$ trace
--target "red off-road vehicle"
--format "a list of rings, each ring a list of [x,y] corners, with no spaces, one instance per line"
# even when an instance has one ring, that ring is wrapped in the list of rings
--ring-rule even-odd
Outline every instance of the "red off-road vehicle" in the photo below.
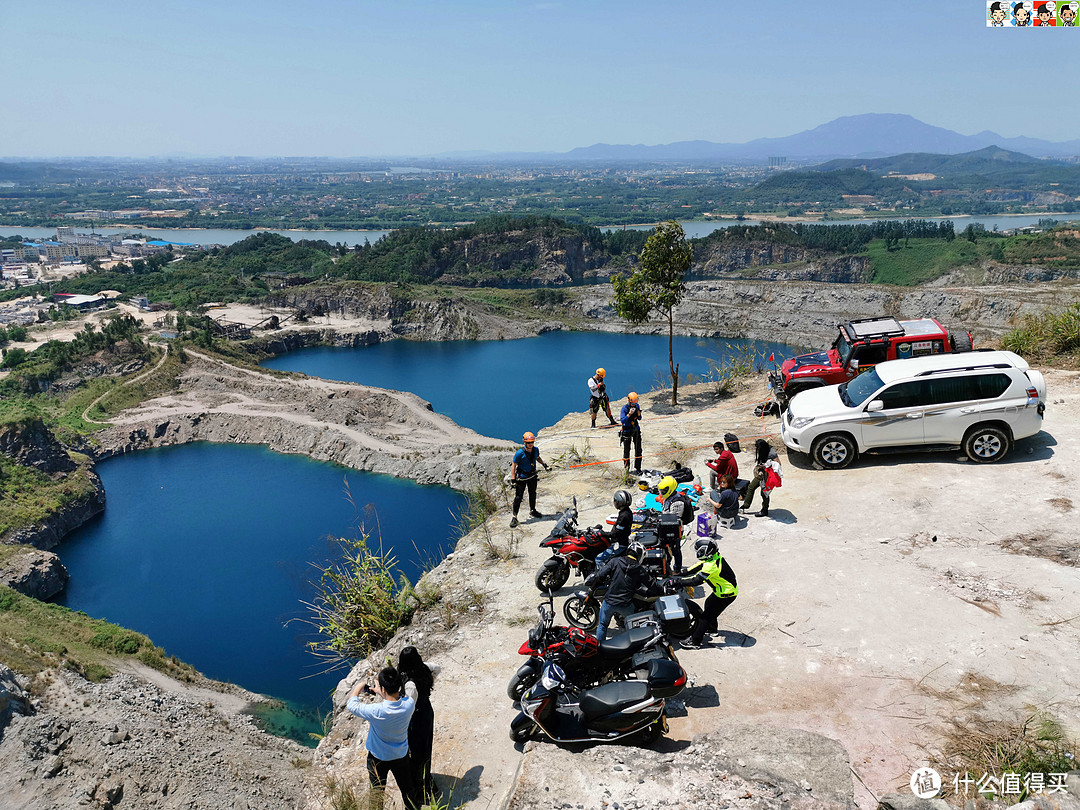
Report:
[[[951,352],[971,351],[972,338],[969,332],[950,332],[934,318],[900,321],[891,317],[854,320],[838,325],[839,334],[829,350],[801,355],[785,360],[779,368],[769,373],[770,386],[778,404],[783,409],[794,395],[810,388],[844,383],[884,361]]]

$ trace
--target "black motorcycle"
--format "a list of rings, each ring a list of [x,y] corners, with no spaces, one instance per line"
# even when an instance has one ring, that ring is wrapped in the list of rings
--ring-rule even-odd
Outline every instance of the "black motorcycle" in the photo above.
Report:
[[[653,742],[667,731],[665,698],[677,695],[685,686],[685,673],[675,664],[680,674],[676,677],[656,680],[615,682],[584,690],[574,685],[558,665],[549,663],[545,667],[541,679],[527,690],[521,698],[521,710],[511,723],[510,736],[514,742],[523,742],[539,732],[556,742],[610,742],[638,734],[647,742]]]
[[[518,669],[509,681],[506,694],[513,702],[518,702],[526,690],[538,681],[546,664],[557,663],[577,686],[586,687],[630,679],[663,683],[683,672],[658,622],[649,622],[611,636],[600,643],[594,635],[580,628],[554,625],[553,598],[549,595],[548,600],[538,606],[539,620],[517,652],[529,658]]]
[[[616,625],[634,628],[655,621],[666,636],[679,640],[683,640],[692,636],[703,616],[703,610],[697,603],[688,599],[683,589],[668,589],[674,591],[662,597],[651,596],[635,593],[634,605],[636,612],[625,621],[617,614],[613,615]],[[563,614],[567,622],[574,627],[594,632],[598,625],[600,607],[607,588],[597,588],[591,592],[587,590],[579,590],[566,599],[563,606]]]

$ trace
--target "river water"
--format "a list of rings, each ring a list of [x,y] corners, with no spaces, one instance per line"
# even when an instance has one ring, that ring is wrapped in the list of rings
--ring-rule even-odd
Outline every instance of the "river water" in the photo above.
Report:
[[[126,228],[96,228],[96,233],[108,235],[141,233],[149,238],[185,244],[207,245],[211,244],[230,245],[263,230],[287,236],[295,241],[306,239],[327,241],[332,244],[341,243],[352,246],[366,242],[373,243],[388,234],[390,230],[311,230],[265,229],[246,230],[230,229],[172,229],[145,227],[134,225]],[[952,220],[958,232],[970,223],[981,224],[989,230],[1031,226],[1046,217],[1063,221],[1080,218],[1080,213],[1028,215],[958,216],[943,218]],[[761,224],[756,220],[738,221],[726,219],[714,221],[684,221],[680,222],[688,238],[700,238],[720,229],[736,225]],[[55,239],[55,228],[0,226],[0,236],[18,235],[36,239]],[[829,221],[821,224],[870,224],[878,219],[858,219],[839,221]],[[637,230],[651,230],[653,225],[600,227],[606,231],[623,228]],[[781,220],[790,223],[805,221],[797,218]],[[79,232],[84,232],[85,228],[76,227]],[[900,216],[889,219],[906,219]]]
[[[318,377],[413,392],[432,403],[435,410],[486,436],[518,441],[524,431],[536,431],[559,420],[568,412],[587,410],[589,395],[586,379],[600,366],[607,370],[608,391],[616,418],[628,392],[669,386],[667,337],[623,333],[557,331],[525,339],[502,341],[452,341],[428,342],[397,340],[360,348],[313,347],[290,352],[263,362],[264,367],[299,372]],[[794,352],[785,344],[733,339],[674,337],[674,360],[680,364],[680,375],[708,375],[711,361],[721,364],[746,352],[755,357],[754,365],[764,364],[771,353],[778,361]],[[647,437],[647,417],[642,424]]]
[[[358,538],[362,524],[399,557],[403,573],[414,581],[425,565],[441,560],[453,545],[454,514],[464,508],[464,496],[448,488],[427,486],[270,451],[260,446],[202,443],[143,451],[102,462],[97,468],[108,494],[105,513],[68,536],[59,551],[72,577],[62,600],[68,607],[145,633],[157,644],[210,677],[291,702],[293,711],[278,712],[273,718],[304,742],[307,731],[318,730],[317,710],[329,708],[329,696],[344,671],[329,673],[305,646],[316,634],[302,621],[310,613],[301,603],[312,599],[319,566],[340,559],[340,550],[330,537]]]

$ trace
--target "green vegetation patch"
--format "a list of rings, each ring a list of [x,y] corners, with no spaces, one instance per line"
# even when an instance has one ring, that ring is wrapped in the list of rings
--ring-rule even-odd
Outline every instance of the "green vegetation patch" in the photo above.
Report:
[[[885,239],[871,241],[865,251],[870,258],[873,269],[872,282],[877,283],[912,286],[931,281],[944,275],[955,268],[976,263],[989,256],[989,246],[984,242],[976,243],[957,238],[951,241],[944,239],[902,239],[891,248],[887,248]]]
[[[1029,360],[1045,362],[1050,361],[1054,366],[1072,368],[1080,364],[1080,302],[1076,302],[1060,313],[1047,313],[1041,316],[1028,316],[1020,327],[1006,334],[1002,339],[1002,348],[1015,352]]]
[[[0,658],[14,670],[31,676],[50,668],[61,666],[74,670],[90,680],[99,681],[112,674],[117,659],[133,659],[180,680],[193,681],[197,673],[192,667],[168,655],[146,636],[58,605],[42,602],[20,594],[9,588],[0,585]]]
[[[12,530],[36,524],[68,504],[94,496],[96,489],[89,466],[82,466],[57,480],[35,469],[21,465],[0,454],[0,537]]]

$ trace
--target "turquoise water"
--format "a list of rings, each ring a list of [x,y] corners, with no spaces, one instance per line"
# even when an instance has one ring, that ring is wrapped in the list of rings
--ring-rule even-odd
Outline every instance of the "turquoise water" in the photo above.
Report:
[[[537,337],[506,341],[457,341],[423,342],[400,340],[354,349],[315,347],[294,351],[264,362],[265,367],[301,372],[320,377],[412,392],[431,402],[435,410],[488,437],[518,440],[525,430],[534,431],[559,421],[568,411],[587,411],[589,396],[586,380],[599,367],[605,367],[614,418],[630,390],[647,391],[659,384],[669,388],[667,336],[599,332],[550,332]],[[709,373],[709,359],[720,362],[747,346],[762,364],[772,352],[778,362],[795,351],[785,344],[746,340],[675,337],[674,358],[680,365],[680,375]],[[648,431],[647,414],[641,428]]]
[[[275,723],[311,730],[315,708],[328,708],[328,698],[343,672],[329,673],[304,645],[314,636],[307,625],[287,622],[309,615],[300,601],[312,599],[316,567],[339,557],[331,537],[358,537],[360,524],[380,528],[384,547],[395,550],[405,574],[414,580],[423,563],[441,559],[452,548],[452,510],[461,509],[465,498],[447,487],[422,487],[410,481],[355,471],[302,457],[278,454],[258,446],[202,443],[143,451],[98,464],[108,497],[105,514],[68,536],[59,552],[72,577],[62,601],[68,606],[147,634],[157,644],[211,677],[285,700],[308,713],[301,720],[276,718]]]

